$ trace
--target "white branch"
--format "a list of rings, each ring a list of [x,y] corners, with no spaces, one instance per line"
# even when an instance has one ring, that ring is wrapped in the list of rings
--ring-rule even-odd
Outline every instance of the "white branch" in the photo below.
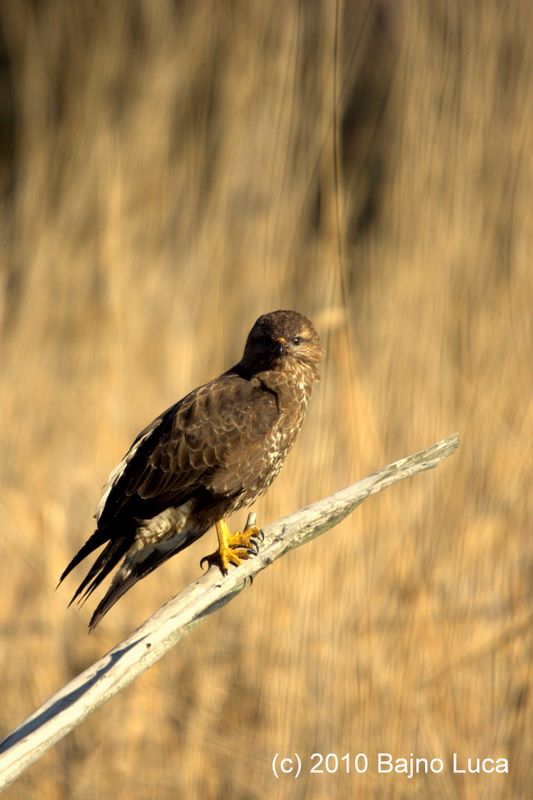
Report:
[[[263,528],[264,537],[257,555],[223,577],[217,568],[212,568],[162,607],[130,636],[60,690],[0,743],[0,789],[11,782],[49,748],[80,723],[86,717],[158,660],[204,618],[230,600],[244,588],[247,578],[251,578],[278,558],[336,525],[367,497],[399,481],[431,468],[455,451],[459,444],[459,435],[453,435],[426,449],[393,463],[336,493]]]

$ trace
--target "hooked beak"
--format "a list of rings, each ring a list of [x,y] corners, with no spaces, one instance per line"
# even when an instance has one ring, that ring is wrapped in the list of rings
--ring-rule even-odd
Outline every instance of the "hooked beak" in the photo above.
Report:
[[[276,357],[282,358],[285,354],[285,349],[287,344],[287,340],[282,336],[275,338],[276,345],[275,352]]]

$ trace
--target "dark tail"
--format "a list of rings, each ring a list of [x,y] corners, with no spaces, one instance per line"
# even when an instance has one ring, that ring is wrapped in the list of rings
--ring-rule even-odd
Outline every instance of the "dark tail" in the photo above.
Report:
[[[77,589],[69,603],[69,607],[78,598],[81,605],[92,593],[118,563],[127,552],[129,547],[130,542],[124,538],[120,537],[109,542],[103,551],[98,557]]]
[[[97,558],[80,584],[69,603],[69,607],[76,599],[82,604],[127,553],[133,541],[133,532],[112,533],[107,527],[95,531],[70,562],[60,577],[58,586],[78,564],[99,547],[107,541],[107,545]]]
[[[108,590],[96,608],[89,623],[89,630],[92,631],[101,619],[117,601],[124,594],[138,581],[147,575],[171,557],[186,548],[202,535],[204,531],[195,532],[184,531],[176,539],[171,550],[148,545],[147,547],[126,554],[125,560],[115,574]],[[110,549],[111,542],[99,558],[105,557],[108,550],[110,551],[105,563],[86,591],[82,600],[86,598],[115,564],[124,552],[123,547],[117,557]],[[84,588],[80,587],[78,592]]]
[[[81,605],[102,582],[120,561],[124,559],[114,576],[111,585],[93,613],[89,625],[89,630],[93,630],[96,625],[121,596],[139,580],[147,575],[169,558],[184,549],[203,534],[204,530],[194,531],[185,531],[173,540],[173,546],[170,550],[164,547],[158,548],[157,543],[140,548],[135,547],[135,527],[112,531],[108,528],[97,529],[74,557],[63,572],[59,581],[58,586],[76,566],[96,549],[107,542],[106,546],[97,558],[80,584],[70,601],[69,606],[77,599]]]
[[[81,548],[72,559],[63,572],[56,587],[57,588],[76,566],[89,555],[103,544],[110,539],[110,531],[97,529],[89,538],[85,544]]]

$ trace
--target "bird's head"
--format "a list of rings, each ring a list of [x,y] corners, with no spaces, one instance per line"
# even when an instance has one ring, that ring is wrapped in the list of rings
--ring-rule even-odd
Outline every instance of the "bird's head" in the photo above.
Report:
[[[248,366],[261,369],[271,369],[289,363],[312,367],[316,373],[316,368],[323,356],[324,351],[313,325],[306,317],[297,312],[288,310],[279,310],[265,314],[258,318],[248,336],[242,361]]]

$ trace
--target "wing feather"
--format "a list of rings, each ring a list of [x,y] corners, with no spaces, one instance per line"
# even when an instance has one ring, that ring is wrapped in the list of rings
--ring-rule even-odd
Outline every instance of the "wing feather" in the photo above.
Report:
[[[236,374],[227,374],[196,389],[154,421],[137,438],[121,463],[112,474],[116,473],[115,478],[106,491],[99,515],[99,524],[111,523],[113,517],[125,515],[143,519],[156,515],[171,505],[181,505],[201,488],[229,496],[242,490],[242,478],[237,467],[245,462],[247,453],[264,438],[265,434],[274,423],[278,413],[276,398],[257,381],[245,379]],[[235,473],[233,481],[227,480],[230,472]],[[217,480],[218,474],[224,474],[224,480]]]
[[[172,507],[180,507],[195,497],[204,499],[206,491],[217,498],[238,496],[253,477],[262,457],[265,436],[278,417],[277,398],[255,379],[248,380],[230,371],[214,381],[196,389],[157,418],[138,435],[124,458],[110,475],[97,511],[97,529],[71,561],[60,578],[60,583],[78,563],[103,544],[107,543],[72,598],[85,600],[125,555],[124,569],[120,571],[91,621],[91,627],[131,584],[199,536],[206,528],[195,530],[193,516],[188,530],[169,551],[156,547],[150,559],[145,562],[137,556],[130,565],[128,559],[139,521],[149,519]]]

